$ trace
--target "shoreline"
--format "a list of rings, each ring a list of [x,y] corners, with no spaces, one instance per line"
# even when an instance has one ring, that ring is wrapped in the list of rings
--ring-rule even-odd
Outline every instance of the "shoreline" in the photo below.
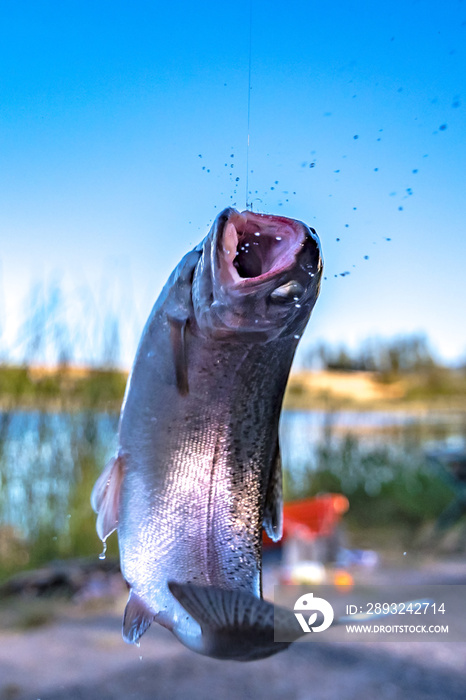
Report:
[[[421,418],[432,413],[466,415],[466,392],[461,381],[457,382],[458,374],[455,370],[445,370],[442,380],[431,381],[428,376],[412,373],[389,381],[376,372],[324,370],[297,370],[291,372],[284,397],[283,409],[294,411],[316,410],[330,412],[349,410],[361,412],[370,411],[390,411],[417,414]],[[124,370],[75,367],[52,368],[0,365],[0,411],[43,411],[51,413],[94,411],[105,413],[119,413],[123,399],[128,373]]]

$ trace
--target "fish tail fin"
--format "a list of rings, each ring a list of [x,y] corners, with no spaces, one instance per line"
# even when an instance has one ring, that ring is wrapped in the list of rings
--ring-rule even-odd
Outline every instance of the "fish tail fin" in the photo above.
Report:
[[[139,639],[149,627],[154,619],[154,615],[145,604],[138,595],[131,590],[127,603],[124,614],[122,634],[124,640],[128,643],[133,644],[137,643]]]
[[[292,612],[278,607],[248,592],[169,582],[168,586],[172,594],[199,624],[202,630],[203,642],[202,653],[221,659],[229,658],[244,661],[265,658],[284,649],[304,633]],[[285,642],[274,642],[275,633],[290,640]]]
[[[91,496],[91,504],[93,509],[97,514],[96,530],[100,539],[104,542],[111,533],[117,528],[118,522],[119,500],[120,490],[123,474],[123,459],[121,455],[118,455],[109,461],[101,474],[95,484]]]

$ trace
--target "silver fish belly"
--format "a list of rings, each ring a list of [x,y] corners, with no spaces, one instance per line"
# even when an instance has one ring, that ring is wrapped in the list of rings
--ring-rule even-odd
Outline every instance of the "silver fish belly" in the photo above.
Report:
[[[288,645],[273,644],[274,617],[295,628],[294,621],[261,599],[262,528],[275,540],[280,539],[282,499],[278,427],[282,400],[293,356],[319,292],[322,264],[317,234],[302,223],[284,218],[227,209],[219,215],[204,242],[184,257],[167,282],[144,329],[128,384],[120,418],[118,453],[106,467],[93,489],[92,504],[98,514],[97,531],[103,542],[117,528],[122,574],[131,588],[122,628],[125,641],[136,642],[154,620],[168,628],[190,649],[213,657],[243,660],[265,657]]]

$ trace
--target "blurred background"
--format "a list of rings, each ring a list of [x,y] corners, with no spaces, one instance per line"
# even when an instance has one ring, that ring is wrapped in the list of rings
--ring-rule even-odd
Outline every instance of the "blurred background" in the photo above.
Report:
[[[297,218],[318,230],[326,263],[321,295],[299,347],[285,400],[280,434],[285,478],[285,538],[279,549],[264,540],[264,586],[270,597],[275,583],[333,584],[404,579],[438,582],[466,582],[466,369],[464,191],[465,136],[466,8],[462,1],[390,2],[281,3],[244,0],[235,4],[173,2],[169,5],[139,0],[132,2],[3,2],[0,11],[0,698],[203,698],[211,696],[270,698],[465,698],[464,644],[402,644],[306,645],[269,660],[239,667],[194,656],[160,628],[146,633],[139,650],[124,646],[119,631],[126,592],[118,570],[116,536],[103,559],[88,498],[94,482],[115,447],[118,416],[127,376],[145,320],[170,271],[207,233],[216,215],[227,205]]]

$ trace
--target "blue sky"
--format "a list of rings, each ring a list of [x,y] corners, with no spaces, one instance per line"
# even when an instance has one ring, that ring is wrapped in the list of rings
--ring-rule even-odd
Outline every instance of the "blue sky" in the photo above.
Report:
[[[75,355],[83,360],[98,352],[96,338],[110,315],[121,322],[121,363],[129,365],[143,323],[168,274],[184,253],[204,236],[215,215],[230,203],[245,208],[249,35],[249,0],[228,3],[82,2],[3,2],[0,7],[0,316],[3,356],[18,357],[21,350],[18,340],[30,303],[32,285],[61,286],[63,314],[79,339]],[[465,292],[466,150],[466,2],[268,2],[252,0],[251,89],[249,180],[254,209],[300,219],[316,228],[322,240],[327,278],[302,344],[306,348],[318,340],[354,345],[366,337],[425,331],[442,357],[449,359],[466,356]]]

